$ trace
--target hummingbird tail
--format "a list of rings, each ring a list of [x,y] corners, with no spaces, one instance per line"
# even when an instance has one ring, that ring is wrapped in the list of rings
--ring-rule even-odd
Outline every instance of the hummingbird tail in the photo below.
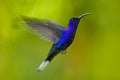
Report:
[[[50,61],[48,60],[44,60],[46,61],[43,61],[41,65],[37,68],[38,71],[42,71],[48,64]]]
[[[57,46],[53,45],[48,55],[44,61],[42,63],[37,69],[38,71],[42,71],[48,64],[49,63],[50,63],[53,58],[61,51],[57,48],[55,47]]]

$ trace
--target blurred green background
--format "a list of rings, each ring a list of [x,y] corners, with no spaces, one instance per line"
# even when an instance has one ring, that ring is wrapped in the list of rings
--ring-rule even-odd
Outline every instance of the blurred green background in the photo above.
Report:
[[[120,80],[120,14],[120,1],[118,0],[0,0],[0,80]],[[18,24],[23,20],[21,20],[20,15],[29,16],[31,17],[42,18],[53,20],[66,26],[68,25],[68,22],[70,18],[74,16],[78,16],[85,12],[93,13],[93,15],[85,17],[82,19],[79,25],[75,39],[72,45],[67,49],[67,53],[66,55],[62,55],[60,54],[53,59],[53,60],[47,67],[43,72],[37,72],[36,69],[39,65],[45,58],[52,44],[48,42],[41,39],[37,36],[24,29],[24,27]]]

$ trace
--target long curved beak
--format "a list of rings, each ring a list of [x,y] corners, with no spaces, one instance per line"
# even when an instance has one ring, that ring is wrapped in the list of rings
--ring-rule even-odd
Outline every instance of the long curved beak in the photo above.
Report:
[[[82,15],[78,17],[80,19],[84,17],[85,16],[93,14],[91,13],[86,13],[82,14]]]

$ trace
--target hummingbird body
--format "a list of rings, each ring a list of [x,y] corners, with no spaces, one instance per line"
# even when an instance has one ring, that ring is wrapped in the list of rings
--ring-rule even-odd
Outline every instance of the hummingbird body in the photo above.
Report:
[[[43,38],[47,38],[47,40],[53,43],[53,44],[49,52],[47,57],[46,58],[38,68],[37,70],[40,71],[42,71],[53,58],[55,56],[59,53],[63,51],[67,51],[65,50],[70,46],[74,39],[76,32],[77,28],[81,18],[85,16],[90,14],[91,13],[88,13],[84,14],[78,17],[74,17],[70,19],[68,27],[66,28],[52,21],[42,21],[44,22],[36,20],[25,17],[23,17],[24,21],[30,26],[32,27],[32,29],[36,31],[36,33],[37,31],[39,35],[45,37]]]

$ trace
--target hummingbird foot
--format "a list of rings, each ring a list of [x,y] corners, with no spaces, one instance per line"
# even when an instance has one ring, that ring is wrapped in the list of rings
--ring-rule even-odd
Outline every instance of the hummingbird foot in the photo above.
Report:
[[[66,50],[64,50],[60,52],[62,53],[60,54],[66,54]]]

